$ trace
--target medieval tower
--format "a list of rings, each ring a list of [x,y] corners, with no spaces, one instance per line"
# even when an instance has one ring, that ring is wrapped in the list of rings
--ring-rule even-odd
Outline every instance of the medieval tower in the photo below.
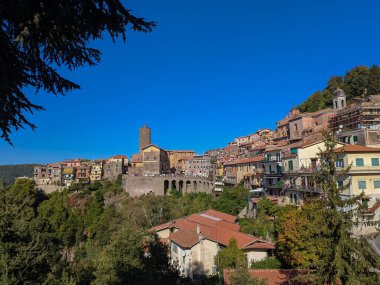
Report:
[[[143,126],[143,127],[139,129],[139,147],[140,151],[147,146],[151,144],[151,129],[146,125]]]

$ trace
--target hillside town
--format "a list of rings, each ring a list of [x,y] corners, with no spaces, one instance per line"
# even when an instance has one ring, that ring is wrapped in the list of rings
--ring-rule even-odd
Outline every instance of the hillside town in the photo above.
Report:
[[[372,95],[357,99],[347,105],[345,92],[338,88],[333,94],[333,108],[321,110],[313,113],[302,113],[297,109],[292,109],[286,117],[276,122],[277,126],[275,130],[265,128],[248,135],[237,137],[225,147],[209,150],[202,154],[197,154],[191,150],[166,150],[152,143],[151,138],[151,129],[145,125],[139,131],[139,153],[132,155],[130,160],[124,155],[116,155],[110,158],[93,160],[75,159],[44,165],[39,165],[34,168],[34,180],[39,185],[54,185],[69,186],[75,183],[91,183],[102,180],[114,181],[119,177],[124,181],[146,177],[153,179],[160,177],[184,177],[182,183],[186,184],[186,178],[198,178],[213,183],[213,192],[221,192],[223,185],[232,186],[242,183],[245,187],[251,190],[257,189],[276,200],[280,204],[302,205],[305,196],[322,194],[310,178],[319,167],[318,154],[323,147],[323,131],[329,128],[335,133],[339,143],[336,150],[340,156],[339,167],[352,166],[348,176],[338,183],[353,182],[345,195],[356,195],[364,191],[369,214],[376,214],[379,206],[380,188],[380,95]],[[173,188],[183,192],[187,192],[186,185],[165,185],[165,193]],[[124,183],[126,191],[128,192],[128,183]],[[135,190],[133,195],[140,195]]]
[[[139,130],[139,152],[131,156],[130,160],[124,155],[116,155],[110,158],[93,160],[79,159],[66,160],[62,162],[35,166],[34,171],[34,180],[42,190],[46,186],[70,187],[76,183],[88,184],[103,180],[119,181],[130,196],[139,196],[149,193],[157,195],[168,195],[170,191],[177,191],[181,193],[202,192],[220,194],[225,186],[243,185],[250,193],[248,203],[238,217],[251,217],[256,215],[257,204],[264,196],[274,204],[301,206],[308,197],[321,197],[322,191],[312,178],[315,172],[319,172],[320,164],[318,154],[324,149],[323,132],[329,128],[334,133],[338,141],[335,150],[338,160],[334,163],[339,170],[349,166],[349,171],[337,181],[338,185],[351,185],[341,195],[347,198],[361,195],[365,219],[355,227],[354,232],[359,235],[376,232],[380,216],[380,95],[373,95],[346,103],[346,94],[339,88],[333,93],[333,108],[310,113],[302,113],[297,109],[292,109],[286,117],[278,121],[275,131],[265,128],[248,135],[237,137],[225,147],[209,150],[202,154],[197,154],[191,150],[166,150],[152,143],[151,138],[151,130],[146,124]],[[211,276],[216,273],[217,267],[214,258],[220,248],[227,247],[231,239],[236,240],[238,248],[245,253],[248,265],[272,256],[275,245],[271,242],[262,238],[240,232],[237,217],[209,209],[209,210],[184,217],[151,228],[169,248],[172,262],[176,262],[182,276],[196,279],[200,276]]]

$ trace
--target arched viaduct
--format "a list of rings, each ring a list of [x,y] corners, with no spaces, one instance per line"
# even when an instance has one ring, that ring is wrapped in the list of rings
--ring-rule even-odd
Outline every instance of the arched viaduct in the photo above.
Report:
[[[123,185],[126,192],[133,196],[138,196],[152,192],[156,195],[168,195],[171,190],[175,190],[182,193],[201,192],[211,193],[214,186],[212,182],[205,178],[194,177],[178,176],[157,176],[153,177],[137,176],[128,176],[126,174],[123,178]]]

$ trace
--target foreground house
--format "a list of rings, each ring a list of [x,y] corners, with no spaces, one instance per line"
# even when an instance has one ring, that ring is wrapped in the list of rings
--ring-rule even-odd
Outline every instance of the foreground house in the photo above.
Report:
[[[247,234],[239,232],[240,227],[236,220],[238,217],[210,209],[206,211],[198,213],[163,224],[157,226],[151,229],[157,233],[163,243],[167,243],[169,247],[170,256],[172,263],[177,265],[182,276],[197,279],[202,276],[212,275],[217,273],[217,264],[215,264],[215,257],[221,248],[228,246],[230,240],[235,239],[239,248],[246,254],[248,263],[264,259],[271,255],[271,253],[274,248],[274,244],[260,238]]]

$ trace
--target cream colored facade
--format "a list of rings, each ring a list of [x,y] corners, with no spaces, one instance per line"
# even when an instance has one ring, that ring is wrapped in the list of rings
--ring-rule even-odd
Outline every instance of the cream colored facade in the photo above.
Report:
[[[102,172],[103,162],[97,161],[96,161],[92,163],[90,176],[90,180],[93,181],[100,181],[102,178]]]
[[[347,177],[344,182],[345,183],[351,182],[350,188],[348,190],[345,194],[348,195],[359,195],[362,191],[367,195],[374,196],[380,196],[380,152],[376,152],[370,153],[352,153],[338,154],[339,158],[343,160],[343,167],[351,166]],[[338,163],[338,167],[342,165]]]

